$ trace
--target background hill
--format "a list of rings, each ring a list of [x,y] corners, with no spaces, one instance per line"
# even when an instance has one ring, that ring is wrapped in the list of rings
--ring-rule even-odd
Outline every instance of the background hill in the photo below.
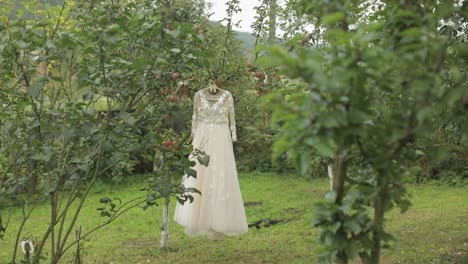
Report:
[[[254,48],[256,37],[250,33],[248,32],[244,32],[236,31],[236,33],[237,39],[241,41],[246,50],[246,53],[251,54]]]

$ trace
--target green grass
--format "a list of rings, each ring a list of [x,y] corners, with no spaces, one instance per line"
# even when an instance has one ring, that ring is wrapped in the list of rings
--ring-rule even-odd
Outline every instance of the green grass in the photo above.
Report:
[[[205,238],[186,238],[183,229],[174,223],[170,222],[170,250],[165,253],[159,250],[161,215],[161,207],[155,207],[144,211],[138,207],[130,211],[115,222],[93,234],[83,245],[84,263],[273,263],[316,263],[319,247],[316,241],[319,231],[311,226],[312,203],[322,198],[328,187],[328,180],[308,180],[289,175],[255,174],[240,174],[240,181],[244,202],[259,202],[245,208],[249,223],[267,219],[282,219],[288,221],[265,228],[251,228],[247,234],[227,238],[223,241],[212,241]],[[409,186],[413,204],[407,213],[401,214],[396,210],[389,213],[385,228],[396,237],[390,248],[383,251],[382,263],[467,263],[468,255],[468,188],[459,188],[428,186]],[[142,194],[139,190],[145,183],[134,182],[111,188],[100,183],[89,197],[78,223],[85,231],[103,220],[98,217],[99,198],[104,196],[119,197],[124,201]],[[14,233],[17,227],[21,211],[17,210],[13,212],[9,228],[3,240],[0,240],[0,263],[9,263],[13,247]],[[48,222],[48,205],[41,205],[34,215],[32,220],[25,228],[24,234],[39,238]],[[64,257],[63,263],[70,263],[71,255]],[[175,203],[172,203],[171,210],[172,216]]]

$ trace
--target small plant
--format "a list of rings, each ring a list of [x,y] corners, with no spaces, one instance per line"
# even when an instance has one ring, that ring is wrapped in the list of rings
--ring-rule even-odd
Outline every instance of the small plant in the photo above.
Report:
[[[163,218],[160,248],[164,250],[168,250],[169,222],[169,205],[172,197],[176,197],[177,201],[182,204],[189,202],[193,202],[193,198],[192,194],[201,194],[199,190],[192,188],[185,187],[182,183],[184,177],[197,177],[196,171],[192,168],[197,162],[204,166],[208,166],[209,161],[209,157],[202,151],[195,149],[187,142],[188,136],[181,137],[176,134],[172,134],[168,133],[169,138],[164,139],[163,143],[156,146],[156,150],[154,158],[154,167],[152,176],[148,180],[148,187],[141,190],[147,192],[146,199],[146,203],[143,207],[144,210],[156,205],[158,199],[164,199]]]

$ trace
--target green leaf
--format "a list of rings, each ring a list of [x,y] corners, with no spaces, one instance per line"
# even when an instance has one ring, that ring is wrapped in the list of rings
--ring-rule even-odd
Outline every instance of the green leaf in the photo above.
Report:
[[[176,197],[178,202],[182,205],[184,205],[184,204],[186,201],[186,199],[183,199],[178,196]]]
[[[65,139],[69,139],[73,138],[76,134],[76,129],[72,127],[68,127],[63,130],[62,135]]]
[[[334,223],[330,225],[329,225],[327,229],[331,231],[332,233],[336,234],[336,233],[341,226],[341,222],[336,222]]]
[[[196,170],[192,169],[193,168],[188,168],[185,172],[186,174],[190,176],[195,178],[197,177],[197,173]]]
[[[60,39],[59,39],[62,46],[63,47],[76,47],[77,43],[74,38],[73,38],[69,35],[71,34],[63,33],[60,35]]]
[[[426,154],[421,150],[418,149],[416,150],[415,151],[416,156],[421,157],[422,156],[426,156]]]
[[[110,217],[113,215],[111,213],[106,211],[102,211],[100,215],[102,217]]]
[[[43,83],[39,82],[35,82],[32,86],[28,87],[27,92],[28,90],[29,95],[34,99],[37,99],[41,93],[43,85]]]
[[[345,126],[347,122],[346,117],[344,112],[340,111],[334,111],[330,112],[325,112],[321,113],[318,122],[320,124],[324,127],[328,128],[332,128],[336,127]],[[359,114],[355,111],[355,115]]]
[[[137,120],[132,114],[128,113],[123,113],[122,116],[122,118],[124,121],[125,122],[131,126],[135,125],[137,121]]]
[[[198,155],[197,157],[197,161],[198,159],[199,163],[205,166],[208,166],[210,158],[210,156],[209,156],[205,154],[206,155]]]
[[[411,205],[411,202],[410,201],[406,199],[401,199],[403,200],[398,201],[398,205],[400,208],[400,212],[403,213],[407,211]]]
[[[20,49],[26,49],[28,46],[29,45],[25,42],[21,40],[19,40],[15,42],[17,48]]]
[[[285,137],[280,137],[274,142],[273,149],[273,153],[272,155],[275,159],[279,157],[285,152],[289,150],[292,142],[287,138]]]
[[[104,197],[100,199],[100,203],[107,203],[111,201],[112,200],[108,197]]]
[[[458,55],[459,56],[464,59],[467,59],[468,57],[468,43],[464,42],[466,43],[459,43],[453,46],[453,49],[455,49]]]
[[[316,141],[313,147],[315,148],[318,154],[324,157],[333,157],[336,151],[336,145],[331,139],[327,139],[323,138],[324,139],[318,140]]]
[[[105,31],[105,33],[110,35],[114,35],[119,32],[120,28],[120,25],[116,24],[111,24]]]
[[[369,120],[370,120],[370,116],[366,113],[362,111],[354,109],[352,109],[348,112],[348,116],[351,123],[356,124],[362,124]]]
[[[336,23],[340,21],[345,19],[345,17],[346,17],[344,12],[337,12],[326,16],[323,19],[323,24],[327,25],[330,24]]]
[[[348,240],[350,241],[347,241],[345,250],[347,254],[350,259],[356,258],[358,256],[359,250],[358,246],[356,242],[352,240]]]
[[[352,219],[351,219],[347,221],[343,225],[346,231],[351,232],[356,234],[362,231],[362,229],[358,222],[356,220]]]
[[[159,194],[160,192],[161,197],[168,197],[171,193],[171,188],[169,187],[163,186],[165,187],[161,187],[159,190]]]
[[[421,37],[423,33],[422,30],[422,28],[417,27],[413,27],[405,30],[401,33],[403,36],[412,37]]]
[[[260,53],[262,51],[266,50],[266,45],[262,44],[260,44],[256,46],[255,49],[255,53]]]
[[[32,155],[31,154],[31,159],[39,161],[48,162],[52,159],[53,154],[53,150],[51,147],[47,146],[45,147],[41,147],[41,151],[37,152]]]
[[[186,190],[184,191],[191,193],[196,193],[200,195],[202,195],[202,194],[198,189],[194,188],[186,188]]]
[[[297,62],[290,54],[286,49],[278,45],[273,45],[269,50],[272,56],[271,63],[271,65],[276,65],[284,67],[291,67],[296,68]]]

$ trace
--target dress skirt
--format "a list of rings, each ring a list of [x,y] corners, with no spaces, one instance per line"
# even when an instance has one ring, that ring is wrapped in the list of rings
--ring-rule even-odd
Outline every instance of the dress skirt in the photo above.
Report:
[[[193,167],[197,172],[197,178],[185,176],[183,182],[184,186],[198,189],[202,194],[192,193],[194,200],[191,204],[188,200],[184,205],[177,202],[174,217],[175,222],[185,227],[185,233],[192,237],[204,235],[212,235],[215,233],[222,233],[228,235],[234,235],[247,232],[248,228],[243,201],[241,195],[236,167],[230,130],[228,124],[224,123],[207,123],[201,122],[197,127],[194,133],[193,142],[193,146],[203,151],[210,156],[209,165],[205,166],[198,163]]]

